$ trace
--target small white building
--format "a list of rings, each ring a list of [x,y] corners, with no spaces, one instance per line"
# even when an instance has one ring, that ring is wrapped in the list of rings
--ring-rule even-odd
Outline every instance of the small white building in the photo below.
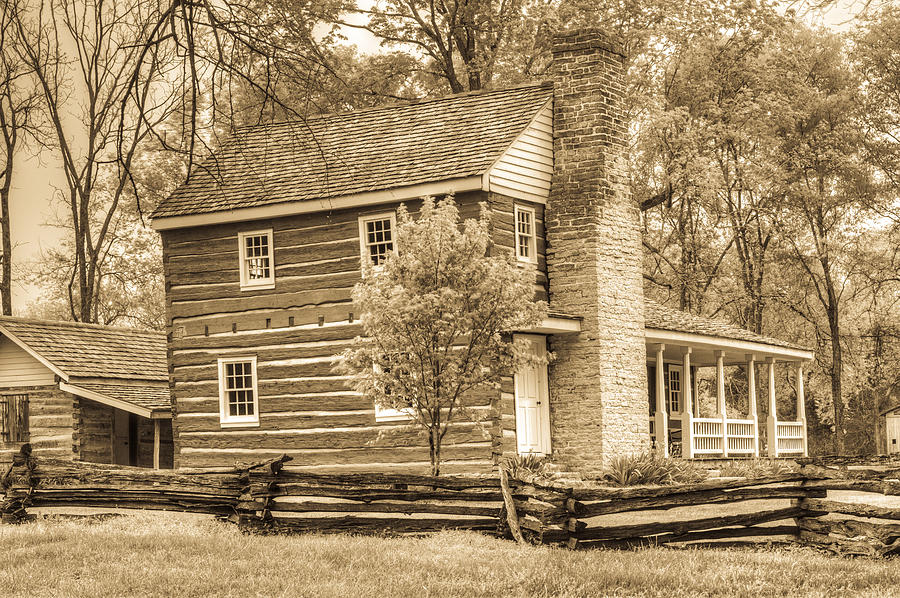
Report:
[[[884,418],[885,440],[886,446],[884,451],[888,454],[900,454],[900,404],[880,413]]]

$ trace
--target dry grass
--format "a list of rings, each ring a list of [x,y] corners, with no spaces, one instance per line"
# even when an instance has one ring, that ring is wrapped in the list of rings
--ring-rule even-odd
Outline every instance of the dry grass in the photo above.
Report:
[[[44,520],[20,526],[0,526],[0,550],[4,556],[0,574],[0,593],[4,596],[64,596],[69,597],[130,596],[390,596],[394,597],[551,596],[736,596],[891,596],[900,588],[898,560],[840,559],[805,549],[668,550],[656,548],[630,552],[602,551],[570,551],[540,547],[521,547],[509,542],[466,533],[446,533],[424,538],[389,539],[343,536],[267,537],[242,535],[233,527],[206,519],[141,513],[97,522]]]

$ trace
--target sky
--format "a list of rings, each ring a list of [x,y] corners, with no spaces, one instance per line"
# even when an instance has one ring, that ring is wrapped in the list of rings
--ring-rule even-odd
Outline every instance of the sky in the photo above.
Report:
[[[16,166],[16,172],[13,177],[10,210],[13,251],[13,313],[21,316],[29,304],[39,299],[39,288],[21,282],[24,273],[31,271],[43,252],[58,245],[66,231],[49,225],[54,219],[55,210],[66,209],[58,203],[65,198],[60,194],[66,187],[64,174],[53,151],[46,150],[20,161]],[[845,30],[852,27],[851,16],[859,6],[859,1],[845,0],[838,3],[824,15],[810,20],[837,30]],[[379,40],[366,31],[346,26],[343,31],[350,44],[355,44],[360,51],[370,53],[379,52]],[[365,16],[357,14],[347,18],[352,22],[362,23]],[[361,0],[360,5],[371,6],[373,0]]]

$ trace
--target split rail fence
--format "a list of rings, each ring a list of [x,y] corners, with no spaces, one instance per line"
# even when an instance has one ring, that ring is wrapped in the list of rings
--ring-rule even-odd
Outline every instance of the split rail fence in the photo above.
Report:
[[[537,543],[564,545],[570,548],[615,547],[692,543],[728,540],[743,543],[764,541],[780,537],[822,547],[837,553],[881,556],[900,553],[900,510],[826,499],[828,490],[848,490],[898,496],[900,492],[899,470],[879,471],[841,471],[807,464],[803,471],[755,479],[727,479],[675,486],[622,488],[579,488],[565,487],[521,474],[519,480],[510,480],[518,521],[510,524],[518,527],[526,540]],[[693,512],[675,519],[654,513],[680,507],[694,507]],[[628,513],[631,523],[609,522],[610,516]],[[713,515],[702,516],[702,506],[721,505]]]
[[[628,488],[568,487],[519,472],[511,479],[502,470],[498,476],[455,476],[439,477],[386,474],[318,475],[285,470],[286,457],[227,470],[153,470],[33,458],[23,450],[0,480],[5,497],[0,505],[4,524],[31,519],[28,508],[73,507],[158,509],[208,513],[238,524],[242,530],[264,533],[309,533],[418,534],[446,529],[464,529],[526,541],[579,548],[729,541],[758,542],[780,537],[840,553],[879,556],[900,553],[900,509],[829,501],[828,490],[850,490],[900,496],[899,469],[848,471],[806,461],[801,472],[756,479],[713,480],[691,485]],[[680,507],[697,507],[684,514],[669,510]],[[623,513],[628,521],[610,521]]]

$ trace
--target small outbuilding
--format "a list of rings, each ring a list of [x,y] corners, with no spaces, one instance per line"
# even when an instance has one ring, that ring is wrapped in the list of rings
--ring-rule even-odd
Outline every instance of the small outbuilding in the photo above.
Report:
[[[881,415],[884,419],[885,441],[885,452],[888,454],[900,454],[900,405],[897,405],[882,412]],[[880,452],[881,447],[878,447]]]
[[[166,335],[161,333],[89,324],[0,317],[0,448],[4,462],[26,441],[31,444],[35,454],[91,462],[171,469],[173,463],[172,416],[166,358]]]

